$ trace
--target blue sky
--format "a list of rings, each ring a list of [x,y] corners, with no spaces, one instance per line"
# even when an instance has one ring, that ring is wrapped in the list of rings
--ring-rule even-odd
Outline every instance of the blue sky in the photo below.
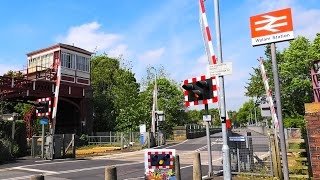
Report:
[[[205,54],[199,23],[199,7],[198,0],[163,0],[149,1],[143,0],[93,1],[77,0],[62,1],[58,0],[52,1],[19,1],[2,1],[0,8],[1,25],[0,30],[0,38],[2,42],[0,50],[0,74],[12,69],[17,71],[26,67],[26,53],[61,42],[76,45],[92,52],[97,46],[98,54],[104,52],[111,56],[117,57],[121,54],[128,60],[132,61],[133,70],[139,82],[146,74],[146,67],[150,65],[156,67],[163,65],[170,74],[170,78],[174,79],[178,82],[205,74],[208,61]],[[233,75],[226,76],[225,83],[227,109],[238,110],[247,99],[244,95],[246,83],[253,66],[258,66],[257,58],[264,55],[262,46],[256,47],[251,46],[249,23],[249,17],[255,15],[284,8],[292,8],[294,32],[295,36],[302,35],[312,40],[320,27],[320,4],[318,0],[307,0],[303,1],[295,0],[224,0],[220,2],[220,10],[222,34],[223,56],[224,62],[233,62]],[[213,0],[206,0],[205,4],[215,52],[216,48],[213,9]],[[289,43],[278,43],[278,48],[286,48]]]

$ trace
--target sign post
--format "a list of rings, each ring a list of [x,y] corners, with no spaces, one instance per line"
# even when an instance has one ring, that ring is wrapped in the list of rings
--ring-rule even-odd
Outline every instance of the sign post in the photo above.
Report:
[[[48,124],[48,119],[42,119],[41,118],[40,123],[42,126],[42,134],[41,139],[42,137],[41,146],[41,157],[43,160],[44,156],[44,151],[45,137],[45,124]]]
[[[231,172],[230,150],[228,143],[227,121],[227,116],[225,99],[224,82],[224,76],[219,76],[219,85],[220,83],[219,97],[220,105],[219,103],[220,109],[220,113],[222,125],[222,134],[223,144],[222,148],[223,158],[223,170],[224,180],[227,180],[232,179]],[[220,26],[219,0],[214,0],[214,6],[216,37],[217,41],[218,57],[219,63],[222,64],[223,63],[222,52],[221,31]]]
[[[290,8],[280,10],[266,13],[250,17],[251,34],[252,42],[252,46],[262,45],[271,43],[271,47],[272,67],[274,80],[277,111],[279,127],[279,132],[281,152],[282,159],[283,165],[283,172],[284,180],[289,180],[288,166],[286,145],[284,131],[282,116],[282,111],[280,93],[280,87],[279,82],[277,62],[276,55],[276,49],[275,42],[279,42],[294,39],[292,17]],[[275,125],[275,133],[277,127]]]

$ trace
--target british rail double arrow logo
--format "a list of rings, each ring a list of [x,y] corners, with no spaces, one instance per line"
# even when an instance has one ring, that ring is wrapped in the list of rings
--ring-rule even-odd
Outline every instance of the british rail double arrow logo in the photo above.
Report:
[[[290,8],[286,8],[288,9],[284,9],[276,11],[266,13],[250,17],[251,34],[252,42],[253,46],[258,45],[266,44],[272,42],[279,42],[281,41],[293,39],[293,28],[291,10]]]

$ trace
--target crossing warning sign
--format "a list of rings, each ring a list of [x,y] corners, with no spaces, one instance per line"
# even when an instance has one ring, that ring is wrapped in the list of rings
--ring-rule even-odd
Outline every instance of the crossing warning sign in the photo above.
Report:
[[[250,17],[250,25],[251,31],[252,45],[254,46],[266,44],[274,42],[279,42],[294,39],[293,28],[292,17],[291,12],[291,8],[286,8],[288,9],[284,9],[276,11],[266,13],[253,16]]]

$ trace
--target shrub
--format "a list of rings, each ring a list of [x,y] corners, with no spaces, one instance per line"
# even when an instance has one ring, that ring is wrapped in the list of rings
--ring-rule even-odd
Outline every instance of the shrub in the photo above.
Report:
[[[88,135],[86,134],[82,134],[79,139],[79,143],[78,146],[81,146],[88,145]]]
[[[26,155],[27,151],[27,144],[26,129],[26,125],[25,121],[21,120],[17,120],[15,126],[15,140],[14,138],[15,143],[13,144],[15,152],[12,154],[17,157]],[[11,139],[12,129],[12,121],[0,121],[0,139]]]
[[[13,157],[12,156],[10,152],[10,149],[12,145],[12,144],[9,140],[5,139],[0,139],[0,162],[3,161],[9,160]]]

